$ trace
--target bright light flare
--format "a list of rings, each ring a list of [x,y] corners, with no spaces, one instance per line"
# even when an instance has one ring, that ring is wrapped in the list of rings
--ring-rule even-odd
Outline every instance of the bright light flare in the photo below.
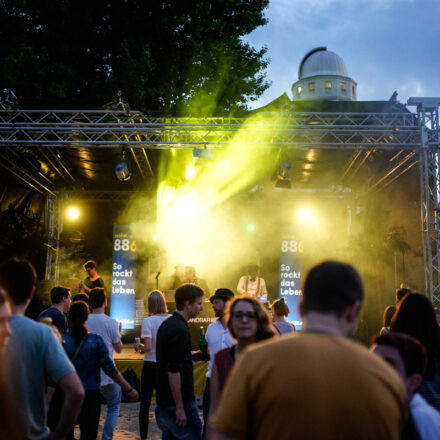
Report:
[[[187,180],[190,180],[194,178],[196,173],[195,174],[195,170],[194,166],[190,165],[186,167],[186,169],[185,176]]]
[[[298,210],[297,214],[297,218],[300,223],[307,225],[313,224],[315,222],[316,218],[314,212],[308,207],[303,207]]]
[[[75,207],[72,206],[67,209],[66,214],[67,218],[71,220],[75,220],[79,218],[80,213],[78,209]]]

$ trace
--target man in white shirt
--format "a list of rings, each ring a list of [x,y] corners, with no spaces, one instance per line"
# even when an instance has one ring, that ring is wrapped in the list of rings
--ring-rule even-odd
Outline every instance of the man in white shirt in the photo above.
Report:
[[[406,402],[411,416],[409,423],[405,428],[411,432],[415,429],[418,433],[421,440],[432,440],[438,438],[440,431],[440,413],[433,407],[426,402],[421,395],[416,392],[422,382],[424,372],[426,365],[426,350],[416,339],[408,335],[395,332],[389,333],[377,336],[373,341],[372,351],[381,357],[392,366],[393,366],[404,382],[406,390]]]
[[[244,294],[260,298],[260,297],[267,298],[267,292],[265,280],[263,278],[256,276],[258,275],[259,267],[258,265],[251,264],[248,268],[248,275],[243,276],[241,277],[237,286],[237,290],[240,294]]]
[[[223,349],[231,346],[236,343],[230,334],[226,324],[224,315],[228,301],[234,297],[234,293],[229,289],[225,288],[218,288],[210,299],[215,315],[218,319],[207,327],[206,338],[210,356],[208,370],[206,376],[206,385],[203,397],[203,417],[204,421],[203,438],[205,438],[206,426],[208,418],[210,406],[210,380],[214,358],[217,352]]]
[[[86,323],[90,333],[97,334],[102,337],[108,349],[110,358],[113,360],[113,349],[119,354],[122,350],[123,345],[121,339],[119,323],[105,314],[105,309],[107,302],[105,291],[103,288],[97,287],[90,290],[89,301],[93,312],[90,314]],[[112,440],[113,434],[118,418],[121,400],[121,387],[101,370],[101,393],[104,397],[107,403],[107,414],[103,429],[102,440]]]

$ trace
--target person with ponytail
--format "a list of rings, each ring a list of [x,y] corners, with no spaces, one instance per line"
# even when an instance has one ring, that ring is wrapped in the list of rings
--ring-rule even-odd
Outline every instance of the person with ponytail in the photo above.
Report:
[[[100,368],[126,391],[132,401],[138,400],[138,394],[122,376],[118,371],[110,357],[106,346],[101,336],[89,333],[86,324],[89,313],[89,307],[84,301],[78,301],[71,305],[68,316],[70,333],[63,335],[65,351],[73,364],[81,380],[85,390],[85,398],[78,419],[81,434],[79,438],[89,440],[97,438],[101,406],[100,397],[100,385],[101,381]],[[73,431],[68,439],[73,439]]]
[[[289,315],[290,311],[285,301],[285,297],[281,297],[281,298],[274,301],[271,306],[273,324],[275,328],[278,332],[281,335],[289,333],[296,331],[295,326],[287,321],[286,322],[286,317]]]

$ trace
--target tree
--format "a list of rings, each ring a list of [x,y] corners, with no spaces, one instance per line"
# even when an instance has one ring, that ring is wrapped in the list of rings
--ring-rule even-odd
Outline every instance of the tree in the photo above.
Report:
[[[188,0],[184,1],[134,0],[0,0],[0,36],[2,43],[0,49],[0,86],[12,88],[21,101],[38,107],[51,105],[58,106],[95,107],[108,102],[118,89],[133,108],[173,113],[177,112],[211,114],[228,113],[246,109],[246,101],[257,99],[269,85],[265,78],[264,70],[269,61],[265,58],[266,48],[256,50],[241,38],[266,22],[263,12],[269,0]]]

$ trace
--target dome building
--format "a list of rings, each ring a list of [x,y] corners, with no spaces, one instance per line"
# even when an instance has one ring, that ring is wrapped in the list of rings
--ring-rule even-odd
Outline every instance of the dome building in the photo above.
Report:
[[[292,85],[293,101],[312,100],[345,101],[356,101],[356,89],[357,83],[348,76],[347,69],[342,58],[334,52],[328,51],[326,47],[318,47],[308,52],[301,61],[298,72],[298,81]]]

